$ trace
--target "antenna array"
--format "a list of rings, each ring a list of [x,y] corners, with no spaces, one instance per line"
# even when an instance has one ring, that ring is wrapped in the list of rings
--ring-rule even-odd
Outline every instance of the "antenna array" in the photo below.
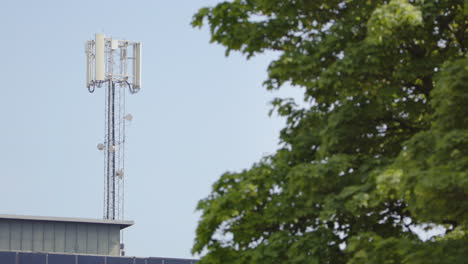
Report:
[[[104,152],[104,219],[117,220],[123,220],[124,216],[125,140],[126,123],[132,120],[132,115],[126,113],[125,108],[125,90],[128,88],[131,94],[137,93],[141,87],[141,55],[142,47],[141,43],[124,40],[119,40],[108,38],[102,34],[95,34],[95,40],[88,40],[85,46],[87,58],[87,71],[86,86],[91,94],[97,88],[105,87],[105,139],[104,144],[98,144],[98,149]],[[131,61],[132,69],[128,69],[129,61]]]

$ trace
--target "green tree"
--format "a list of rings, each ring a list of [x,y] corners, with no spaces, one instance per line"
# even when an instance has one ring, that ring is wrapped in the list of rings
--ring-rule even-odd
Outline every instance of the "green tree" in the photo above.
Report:
[[[211,30],[211,41],[226,46],[226,52],[239,51],[248,58],[267,51],[276,51],[280,56],[269,65],[265,86],[269,90],[276,90],[287,84],[304,89],[305,108],[288,98],[277,98],[272,103],[274,111],[287,119],[287,125],[280,133],[281,145],[275,154],[264,158],[249,169],[238,173],[227,172],[214,184],[210,196],[199,202],[198,209],[202,214],[197,230],[193,252],[206,254],[199,263],[334,263],[468,263],[468,61],[467,57],[468,3],[461,0],[235,0],[199,10],[194,16],[192,26],[201,27],[207,22]],[[444,233],[424,241],[419,238],[415,227],[430,229],[435,226]]]

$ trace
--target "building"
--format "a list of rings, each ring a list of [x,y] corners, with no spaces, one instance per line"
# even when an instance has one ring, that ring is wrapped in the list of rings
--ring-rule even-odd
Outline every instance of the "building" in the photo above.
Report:
[[[121,251],[120,236],[120,230],[133,225],[133,221],[98,220],[94,219],[48,217],[5,215],[0,214],[0,264],[195,264],[196,260],[165,258],[151,258],[119,257]]]
[[[195,264],[197,260],[171,258],[148,258],[126,257],[98,256],[90,255],[68,254],[35,253],[33,252],[6,252],[0,251],[0,263],[3,264]]]
[[[115,256],[120,256],[120,230],[135,224],[131,221],[124,221],[102,220],[74,218],[41,217],[33,216],[0,215],[0,250],[9,251],[40,252],[56,253],[89,254]]]

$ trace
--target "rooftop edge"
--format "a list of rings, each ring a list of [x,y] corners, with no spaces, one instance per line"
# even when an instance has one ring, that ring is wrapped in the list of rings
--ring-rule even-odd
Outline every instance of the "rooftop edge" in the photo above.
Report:
[[[82,218],[66,217],[54,217],[38,216],[16,215],[4,214],[0,214],[0,219],[21,220],[39,221],[62,222],[87,223],[94,224],[102,224],[119,225],[121,229],[134,225],[134,221],[126,220],[119,220],[97,219]]]

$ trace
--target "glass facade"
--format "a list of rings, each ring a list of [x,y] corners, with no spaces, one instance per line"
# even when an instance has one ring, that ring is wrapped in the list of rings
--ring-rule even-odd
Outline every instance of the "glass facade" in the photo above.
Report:
[[[3,264],[195,264],[197,260],[184,259],[162,258],[146,258],[124,257],[97,256],[70,254],[57,254],[37,253],[15,252],[0,252],[0,263]]]

